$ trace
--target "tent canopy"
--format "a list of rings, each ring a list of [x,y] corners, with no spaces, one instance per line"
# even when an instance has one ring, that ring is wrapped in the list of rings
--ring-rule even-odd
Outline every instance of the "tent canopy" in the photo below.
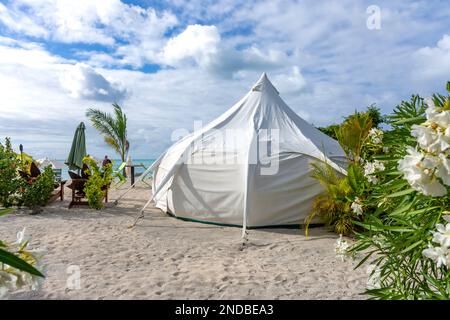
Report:
[[[253,227],[300,224],[309,213],[313,199],[323,191],[319,183],[310,177],[310,161],[321,161],[329,163],[337,171],[345,174],[346,162],[345,154],[338,142],[324,134],[301,118],[284,103],[276,89],[264,73],[248,93],[226,112],[200,130],[195,131],[172,145],[151,167],[154,173],[153,182],[153,197],[157,207],[177,217],[191,220],[229,225]]]

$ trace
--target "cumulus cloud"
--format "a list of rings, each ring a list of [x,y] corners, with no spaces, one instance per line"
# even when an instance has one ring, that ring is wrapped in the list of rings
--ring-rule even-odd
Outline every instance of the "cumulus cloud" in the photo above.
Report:
[[[79,0],[75,1],[59,0],[18,0],[13,2],[7,7],[0,4],[0,21],[10,30],[36,37],[40,37],[66,43],[91,43],[111,46],[115,44],[117,39],[134,42],[143,41],[145,36],[150,40],[157,40],[162,38],[162,34],[169,28],[177,24],[177,18],[172,14],[165,11],[158,15],[153,8],[145,9],[139,6],[126,4],[118,0]]]
[[[168,40],[159,57],[159,62],[172,67],[197,66],[207,71],[224,76],[232,76],[241,71],[249,70],[258,71],[267,71],[288,66],[292,63],[290,58],[286,53],[279,50],[269,49],[265,51],[261,50],[255,45],[239,50],[235,49],[232,45],[223,40],[217,27],[213,25],[209,26],[196,24],[187,26],[185,30]]]
[[[162,59],[166,64],[174,66],[185,63],[189,60],[194,60],[198,65],[203,66],[209,65],[213,56],[217,54],[221,39],[219,32],[215,26],[204,26],[195,24],[197,25],[190,25],[181,33],[170,39],[165,46],[162,53]]]
[[[289,73],[283,74],[279,74],[274,77],[273,81],[276,86],[280,92],[289,93],[297,92],[304,88],[306,84],[306,81],[303,75],[302,75],[298,66],[293,66]]]
[[[108,81],[104,76],[97,72],[91,67],[82,63],[78,63],[73,66],[68,67],[68,70],[63,73],[60,78],[61,84],[64,88],[68,90],[71,97],[81,99],[88,99],[113,102],[122,100],[126,94],[126,90]]]
[[[435,47],[424,47],[417,50],[414,55],[420,75],[428,79],[438,79],[442,81],[448,80],[450,73],[450,35],[445,34],[437,43]]]

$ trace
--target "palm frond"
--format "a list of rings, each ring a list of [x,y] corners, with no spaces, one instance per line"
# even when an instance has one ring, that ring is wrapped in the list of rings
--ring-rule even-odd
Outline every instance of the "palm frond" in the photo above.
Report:
[[[113,115],[100,110],[91,108],[86,111],[86,116],[90,118],[92,124],[104,137],[105,142],[111,146],[121,157],[123,162],[129,149],[129,142],[127,139],[127,118],[122,109],[117,103],[113,103]]]

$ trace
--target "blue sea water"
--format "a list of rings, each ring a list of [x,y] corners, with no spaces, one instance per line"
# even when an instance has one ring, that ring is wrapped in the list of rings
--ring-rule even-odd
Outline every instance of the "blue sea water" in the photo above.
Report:
[[[142,164],[146,167],[144,168],[142,167],[136,167],[135,170],[135,175],[137,176],[141,174],[145,171],[145,168],[148,168],[152,165],[155,160],[156,159],[133,159],[131,163],[135,165]],[[62,171],[62,179],[65,180],[69,180],[70,178],[68,172],[69,171],[67,166],[63,164]],[[121,160],[119,159],[114,159],[113,162],[113,169],[115,170],[121,164]],[[64,160],[57,160],[59,163],[64,164]]]

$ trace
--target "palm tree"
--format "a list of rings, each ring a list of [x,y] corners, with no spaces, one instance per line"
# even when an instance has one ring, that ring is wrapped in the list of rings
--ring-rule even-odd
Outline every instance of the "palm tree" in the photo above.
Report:
[[[91,108],[87,110],[86,115],[91,120],[93,127],[97,129],[103,136],[106,143],[109,144],[120,156],[123,163],[125,161],[129,148],[129,142],[127,139],[127,118],[122,109],[117,103],[113,103],[114,113],[113,115],[100,110]]]

